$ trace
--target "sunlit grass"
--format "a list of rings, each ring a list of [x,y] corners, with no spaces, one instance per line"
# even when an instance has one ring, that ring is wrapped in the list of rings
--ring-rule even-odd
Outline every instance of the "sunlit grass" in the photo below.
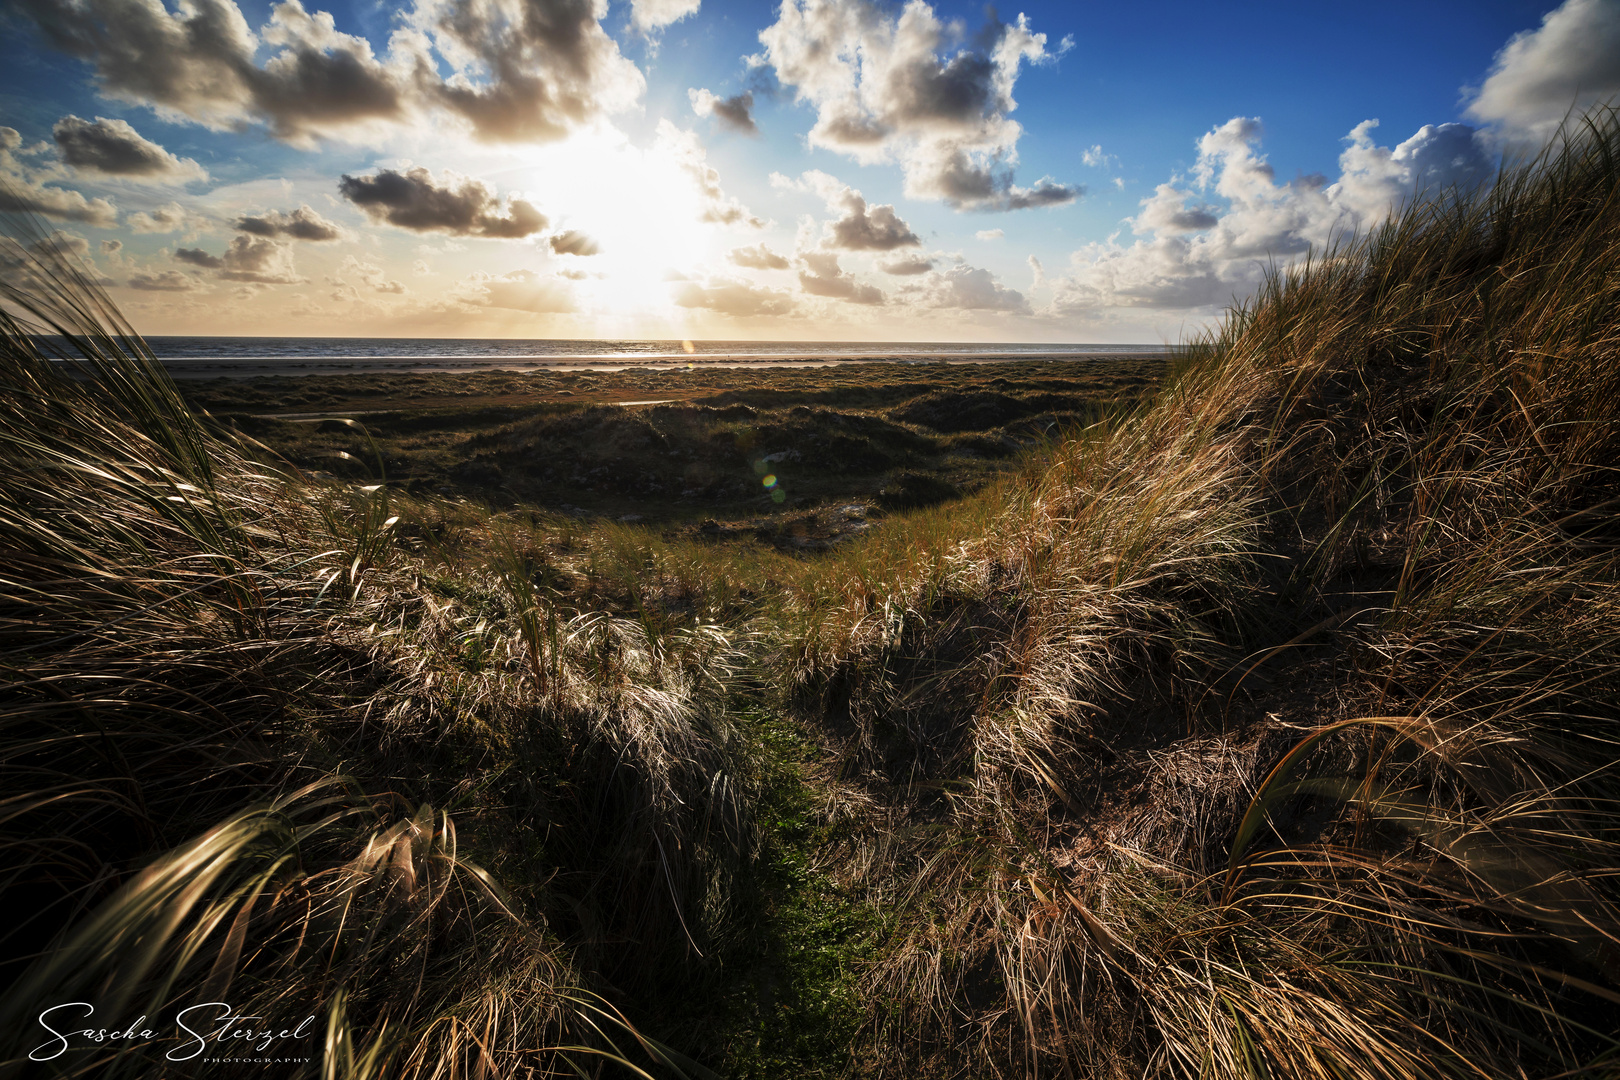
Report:
[[[72,261],[21,222],[0,342],[0,589],[6,891],[35,913],[7,935],[6,1060],[38,1044],[29,1014],[44,1000],[92,1000],[109,1018],[201,1000],[320,1017],[315,1076],[588,1074],[607,1061],[653,1073],[1355,1077],[1611,1075],[1620,1057],[1617,722],[1620,702],[1620,119],[1601,110],[1541,159],[1509,170],[1485,193],[1444,195],[1282,273],[1182,354],[1153,400],[1100,408],[961,499],[889,514],[827,551],[808,552],[520,507],[506,512],[405,492],[362,427],[350,477],[313,481],[199,419]],[[81,1070],[161,1076],[160,1049],[98,1046],[74,1059]],[[60,334],[89,366],[75,378],[40,353],[38,330]]]

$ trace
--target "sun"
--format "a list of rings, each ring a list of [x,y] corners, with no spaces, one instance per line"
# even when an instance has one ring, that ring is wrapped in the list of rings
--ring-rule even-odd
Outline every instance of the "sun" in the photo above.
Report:
[[[534,149],[520,167],[509,171],[509,183],[540,207],[567,207],[566,213],[551,219],[550,232],[578,231],[595,241],[598,253],[585,256],[556,254],[545,247],[546,263],[551,271],[569,276],[582,316],[621,317],[676,313],[670,297],[672,275],[717,262],[724,257],[725,239],[717,228],[702,221],[704,199],[690,168],[671,147],[659,143],[645,149],[634,147],[619,133],[605,130],[579,133],[562,144]]]

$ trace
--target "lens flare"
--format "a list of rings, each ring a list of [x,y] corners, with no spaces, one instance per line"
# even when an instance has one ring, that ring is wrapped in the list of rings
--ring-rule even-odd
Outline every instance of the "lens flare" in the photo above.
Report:
[[[695,352],[695,344],[690,340],[682,340],[682,349],[688,354],[691,354]]]
[[[777,482],[777,477],[773,474],[768,474],[763,477],[762,483],[767,489],[776,487]]]

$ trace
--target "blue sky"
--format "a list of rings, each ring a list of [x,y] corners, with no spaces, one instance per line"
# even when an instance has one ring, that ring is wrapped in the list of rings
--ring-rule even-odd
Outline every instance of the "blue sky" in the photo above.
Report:
[[[1174,341],[1253,288],[1268,265],[1285,264],[1347,229],[1368,229],[1416,191],[1488,182],[1501,156],[1537,150],[1567,111],[1620,93],[1620,0],[1449,3],[1027,4],[1011,7],[874,0],[789,0],[781,5],[705,0],[412,0],[398,4],[196,0],[19,0],[8,7],[0,80],[0,169],[7,205],[45,214],[145,333],[1085,341]]]

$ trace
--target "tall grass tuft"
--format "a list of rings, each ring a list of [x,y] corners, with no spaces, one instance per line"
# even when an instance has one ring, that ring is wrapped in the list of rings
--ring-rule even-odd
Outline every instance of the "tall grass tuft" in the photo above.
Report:
[[[149,351],[73,258],[30,220],[11,218],[0,310],[0,743],[8,910],[28,913],[5,927],[1,1057],[8,1072],[167,1076],[188,1046],[172,1019],[179,1009],[215,1002],[289,1029],[312,1017],[287,1076],[475,1076],[591,1071],[608,1061],[679,1076],[679,1058],[638,1032],[610,998],[726,934],[725,873],[748,856],[747,775],[715,684],[734,649],[720,629],[652,637],[638,624],[578,609],[556,613],[511,562],[448,567],[400,525],[434,510],[378,485],[317,485],[266,468],[188,408]],[[146,1015],[162,1037],[125,1043],[77,1042],[53,1056],[39,1011],[75,1001],[94,1010],[75,1026],[120,1029]]]
[[[1349,238],[1284,272],[1178,357],[1175,374],[1152,403],[1079,432],[970,515],[938,519],[807,574],[786,598],[775,654],[783,703],[819,729],[840,764],[837,805],[867,826],[839,852],[847,875],[904,913],[869,978],[875,1002],[866,1035],[889,1069],[946,1073],[1229,1076],[1605,1075],[1620,1051],[1615,720],[1620,717],[1620,472],[1620,114],[1597,110],[1538,159],[1508,168],[1488,190],[1417,201],[1373,234]]]

